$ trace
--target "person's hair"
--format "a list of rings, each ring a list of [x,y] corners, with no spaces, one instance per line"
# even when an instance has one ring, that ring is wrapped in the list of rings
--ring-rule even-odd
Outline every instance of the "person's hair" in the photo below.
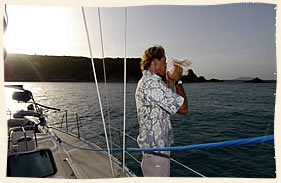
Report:
[[[161,46],[154,46],[152,47],[151,47],[146,50],[145,51],[141,61],[141,70],[146,70],[150,67],[151,63],[154,59],[158,59],[161,60],[161,58],[165,56],[165,51],[163,47]]]

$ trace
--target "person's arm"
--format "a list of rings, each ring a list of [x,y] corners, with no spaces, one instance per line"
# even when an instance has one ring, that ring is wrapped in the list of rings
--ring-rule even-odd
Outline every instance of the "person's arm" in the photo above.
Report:
[[[177,113],[182,114],[187,114],[188,112],[188,103],[186,95],[183,88],[182,84],[178,84],[178,83],[177,81],[175,85],[176,91],[176,93],[184,98],[184,101],[182,105],[177,112]]]
[[[178,81],[182,78],[182,74],[183,70],[182,68],[176,65],[175,64],[175,69],[173,73],[174,74],[167,73],[167,80],[171,83],[175,83],[176,93],[184,98],[184,101],[182,105],[178,110],[177,113],[182,114],[187,114],[188,112],[188,103],[186,95],[183,88],[182,84],[178,84]],[[168,87],[171,88],[169,85],[168,83]]]

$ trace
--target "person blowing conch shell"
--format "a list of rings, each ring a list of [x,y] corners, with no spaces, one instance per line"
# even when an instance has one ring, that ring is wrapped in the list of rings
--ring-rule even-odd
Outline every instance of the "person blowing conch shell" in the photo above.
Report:
[[[143,57],[141,61],[141,68],[143,76],[138,82],[135,94],[136,104],[139,126],[139,134],[137,138],[137,141],[140,148],[159,148],[170,147],[174,141],[171,121],[170,116],[177,114],[187,115],[188,111],[188,101],[183,87],[181,81],[183,70],[182,66],[175,65],[172,74],[167,73],[167,65],[165,51],[162,46],[152,46],[144,51]],[[144,151],[143,154],[141,166],[143,176],[148,177],[170,177],[170,151]],[[168,74],[171,81],[175,82],[176,91],[173,91],[167,87],[166,83],[162,79]]]

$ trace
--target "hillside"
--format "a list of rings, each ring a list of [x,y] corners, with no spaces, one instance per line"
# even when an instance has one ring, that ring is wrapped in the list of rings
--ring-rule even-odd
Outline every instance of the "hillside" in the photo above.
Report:
[[[4,73],[5,81],[10,82],[82,82],[90,82],[94,81],[91,60],[90,58],[82,57],[60,56],[47,56],[35,55],[13,54],[9,54],[4,66]],[[124,58],[105,58],[105,63],[106,77],[108,82],[123,82],[124,72]],[[141,78],[142,74],[140,68],[140,58],[127,58],[127,82],[136,82]],[[184,82],[220,82],[220,80],[213,79],[207,80],[202,76],[198,77],[192,70],[190,70],[188,76],[184,76],[183,79]],[[103,64],[102,59],[95,58],[94,63],[95,67],[98,81],[104,81]]]
[[[35,81],[42,81],[46,82],[59,81],[73,81],[86,82],[94,80],[93,76],[91,60],[89,58],[81,57],[57,56],[48,56],[30,55],[14,54],[10,54],[5,64],[5,81],[26,81],[30,82]],[[124,63],[122,58],[105,58],[105,62],[106,74],[107,80],[113,82],[118,81],[123,78],[124,72]],[[139,79],[141,75],[141,70],[140,72],[139,65],[140,59],[134,58],[127,58],[127,81],[134,81]],[[104,79],[102,59],[94,59],[94,60],[98,81],[102,81]]]

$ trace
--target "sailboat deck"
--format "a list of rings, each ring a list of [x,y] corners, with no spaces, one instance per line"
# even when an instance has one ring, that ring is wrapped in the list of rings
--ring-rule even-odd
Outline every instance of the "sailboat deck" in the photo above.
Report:
[[[107,154],[103,152],[82,150],[69,146],[61,142],[60,145],[65,152],[65,156],[56,156],[56,152],[55,155],[56,163],[65,166],[66,162],[73,171],[70,175],[70,178],[88,179],[105,178],[112,178],[112,175],[109,160]],[[77,138],[68,135],[59,131],[55,131],[56,135],[61,139],[66,142],[72,144],[76,146],[87,148],[93,148],[86,144],[82,141]],[[127,173],[123,174],[122,167],[116,162],[112,159],[114,173],[114,177],[126,177],[131,176]],[[60,154],[62,153],[57,153]]]

